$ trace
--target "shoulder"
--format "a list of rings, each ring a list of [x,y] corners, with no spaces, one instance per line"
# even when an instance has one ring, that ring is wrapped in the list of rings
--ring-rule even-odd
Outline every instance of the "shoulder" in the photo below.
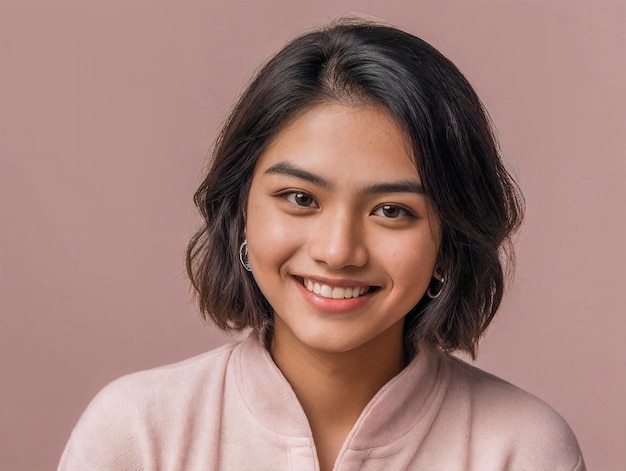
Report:
[[[497,443],[506,455],[511,469],[545,469],[584,470],[584,464],[577,440],[572,430],[565,420],[547,403],[533,395],[497,377],[454,357],[446,356],[444,360],[450,370],[450,387],[452,396],[468,400],[471,405],[472,432],[477,440],[490,440],[493,447]]]
[[[197,393],[208,385],[219,383],[224,375],[232,353],[240,343],[233,342],[213,350],[179,362],[129,374],[115,380],[103,388],[94,399],[87,410],[100,408],[105,409],[112,408],[119,412],[121,407],[128,406],[130,414],[140,412],[142,408],[150,409],[156,406],[164,406],[174,399],[178,398],[182,400]]]
[[[158,385],[162,393],[168,391],[167,386],[180,386],[186,389],[193,387],[195,379],[204,381],[208,378],[221,376],[228,363],[232,353],[239,346],[241,342],[231,342],[218,348],[175,363],[133,373],[120,377],[105,387],[100,394],[104,395],[118,392],[125,393],[130,393],[138,391],[146,393],[151,393],[150,386]],[[179,388],[179,392],[184,391]]]
[[[145,450],[151,441],[164,436],[162,432],[174,428],[172,424],[181,424],[187,419],[192,420],[202,407],[202,413],[211,414],[210,408],[217,409],[222,398],[224,380],[232,354],[241,343],[233,342],[211,351],[177,363],[126,375],[110,383],[97,394],[82,415],[74,429],[62,457],[59,470],[88,469],[124,470],[129,469],[143,469],[145,456],[138,450]]]

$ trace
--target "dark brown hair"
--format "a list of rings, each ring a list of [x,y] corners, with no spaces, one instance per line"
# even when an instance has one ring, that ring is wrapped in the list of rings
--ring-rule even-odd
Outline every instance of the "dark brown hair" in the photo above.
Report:
[[[443,268],[445,280],[440,297],[433,299],[426,295],[407,315],[405,321],[405,345],[410,355],[419,341],[448,350],[463,350],[474,356],[478,340],[493,318],[503,296],[506,263],[511,257],[508,241],[522,219],[523,201],[516,184],[503,166],[488,116],[475,92],[459,70],[439,52],[421,39],[389,26],[354,20],[342,20],[301,36],[290,42],[263,66],[234,107],[216,142],[209,172],[193,198],[205,221],[188,245],[187,269],[198,296],[201,312],[224,330],[251,328],[265,340],[271,337],[274,312],[251,276],[239,263],[239,247],[244,238],[244,210],[255,164],[273,137],[298,113],[319,103],[377,104],[388,110],[408,137],[423,185],[441,222],[442,240],[438,264]]]

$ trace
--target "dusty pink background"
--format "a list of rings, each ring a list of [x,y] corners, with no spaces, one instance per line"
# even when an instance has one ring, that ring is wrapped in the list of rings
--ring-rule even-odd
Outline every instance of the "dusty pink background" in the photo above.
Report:
[[[471,1],[419,2],[318,0],[307,2],[277,0],[262,8],[257,2],[169,1],[26,1],[2,2],[0,13],[0,354],[0,470],[52,470],[74,424],[92,396],[105,384],[121,374],[178,360],[214,347],[225,340],[212,327],[202,327],[190,300],[183,264],[183,249],[197,222],[191,198],[204,165],[206,151],[233,98],[255,67],[290,37],[343,11],[359,11],[382,17],[432,42],[460,66],[481,94],[498,127],[504,152],[526,191],[528,216],[519,243],[519,263],[515,284],[482,349],[479,365],[547,400],[567,419],[577,434],[590,469],[621,471],[626,460],[626,174],[626,2]]]

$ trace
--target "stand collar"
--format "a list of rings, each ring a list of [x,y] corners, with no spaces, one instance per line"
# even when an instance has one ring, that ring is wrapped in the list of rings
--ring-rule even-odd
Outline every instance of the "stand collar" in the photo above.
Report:
[[[364,409],[346,439],[351,449],[360,450],[386,445],[395,441],[407,433],[425,414],[434,401],[442,379],[442,371],[438,355],[423,348],[404,369],[381,388]],[[312,437],[308,420],[291,386],[275,364],[269,353],[254,336],[250,336],[236,349],[234,358],[237,376],[237,382],[242,396],[250,411],[265,427],[278,434],[294,437]]]

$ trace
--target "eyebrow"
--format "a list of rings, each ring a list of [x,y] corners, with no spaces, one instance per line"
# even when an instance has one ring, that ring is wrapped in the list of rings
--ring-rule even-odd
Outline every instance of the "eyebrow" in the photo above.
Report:
[[[421,195],[425,194],[424,188],[420,182],[407,179],[394,182],[373,184],[362,189],[361,193],[367,195],[371,194],[392,193],[415,193]]]
[[[425,194],[424,188],[419,181],[411,179],[405,179],[397,181],[371,184],[360,189],[359,193],[365,195],[388,193],[415,193],[421,195]],[[304,180],[327,189],[332,190],[334,186],[327,180],[320,176],[305,170],[289,162],[282,161],[271,166],[265,170],[264,174],[276,174],[294,177],[299,179]]]
[[[302,169],[291,163],[282,161],[275,164],[266,169],[264,173],[267,174],[276,174],[294,177],[310,182],[318,186],[321,186],[327,189],[332,189],[333,185],[322,177]]]

